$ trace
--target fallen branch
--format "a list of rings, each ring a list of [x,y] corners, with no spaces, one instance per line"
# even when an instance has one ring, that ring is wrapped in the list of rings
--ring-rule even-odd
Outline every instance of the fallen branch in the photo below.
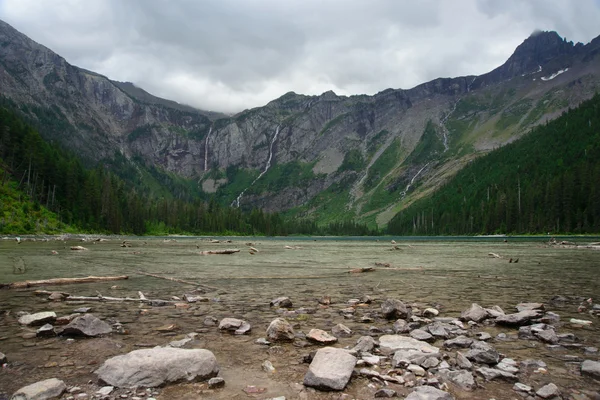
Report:
[[[214,255],[227,254],[231,254],[240,252],[240,249],[225,249],[221,250],[206,250],[199,253],[199,254],[204,255]]]
[[[371,272],[376,271],[376,269],[372,267],[366,267],[364,268],[358,268],[348,271],[348,273],[360,273]]]
[[[43,280],[29,281],[15,282],[7,284],[0,284],[0,288],[7,288],[11,289],[18,288],[28,288],[33,286],[52,285],[72,284],[81,283],[90,283],[104,281],[108,281],[123,280],[128,279],[128,276],[124,275],[122,276],[109,276],[103,277],[95,276],[91,276],[79,278],[55,278]]]
[[[137,302],[146,303],[152,305],[159,305],[174,304],[179,302],[177,301],[164,300],[156,299],[148,299],[144,296],[142,292],[138,292],[140,298],[134,298],[128,297],[122,298],[106,296],[99,294],[96,296],[68,296],[64,301],[104,301],[127,302]]]
[[[137,273],[143,275],[152,277],[171,281],[181,283],[192,285],[199,287],[203,287],[212,290],[217,290],[218,288],[200,284],[196,282],[188,281],[180,279],[162,276],[160,275],[149,273],[141,271],[138,270]]]

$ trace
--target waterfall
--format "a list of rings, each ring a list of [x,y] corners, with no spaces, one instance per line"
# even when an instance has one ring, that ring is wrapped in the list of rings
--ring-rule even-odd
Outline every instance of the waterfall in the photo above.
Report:
[[[205,140],[204,159],[204,171],[207,171],[208,169],[208,141],[212,132],[212,123],[210,127],[210,128]]]
[[[280,126],[278,125],[276,129],[275,133],[269,147],[269,152],[267,161],[264,169],[252,182],[248,187],[244,189],[232,203],[231,206],[236,206],[234,207],[239,208],[241,199],[246,191],[251,187],[265,174],[266,174],[271,166],[271,163],[273,155],[273,147],[278,136],[280,131]]]
[[[413,177],[407,185],[404,191],[402,192],[401,193],[401,198],[404,198],[417,177],[418,177],[429,164],[428,162],[427,164],[420,169]]]

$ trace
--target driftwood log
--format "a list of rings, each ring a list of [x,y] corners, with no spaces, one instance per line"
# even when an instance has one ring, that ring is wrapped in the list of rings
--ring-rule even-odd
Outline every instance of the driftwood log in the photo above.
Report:
[[[375,268],[371,267],[365,267],[363,268],[358,268],[348,271],[348,273],[359,273],[372,272],[376,270]]]
[[[202,251],[198,254],[205,255],[214,255],[227,254],[231,254],[240,252],[240,249],[225,249],[221,250],[208,250]]]
[[[77,278],[56,278],[41,280],[36,280],[16,282],[5,284],[0,284],[0,288],[7,288],[11,289],[24,288],[28,288],[33,286],[54,285],[72,284],[83,283],[89,283],[107,281],[124,280],[130,277],[123,275],[121,276],[106,276],[102,277],[98,276],[92,276]]]

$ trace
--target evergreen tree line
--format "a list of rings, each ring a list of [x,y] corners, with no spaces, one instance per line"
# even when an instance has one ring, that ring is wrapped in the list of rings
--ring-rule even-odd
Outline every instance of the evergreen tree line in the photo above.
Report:
[[[471,162],[443,187],[430,197],[416,202],[396,215],[389,223],[387,233],[397,235],[449,235],[561,233],[579,234],[600,233],[600,95],[596,95],[592,99],[565,113],[556,120],[537,127],[520,139]]]
[[[362,235],[370,232],[366,226],[349,221],[320,227],[314,220],[285,220],[277,213],[265,213],[258,209],[247,212],[221,205],[213,199],[209,201],[197,195],[197,191],[192,189],[187,190],[180,184],[174,184],[171,188],[181,188],[177,193],[159,193],[155,195],[148,189],[109,171],[108,166],[100,164],[91,169],[86,167],[76,155],[44,140],[36,130],[22,120],[19,115],[5,107],[0,107],[0,161],[3,173],[1,185],[5,185],[13,179],[27,198],[32,200],[35,208],[44,207],[56,213],[64,223],[86,232],[128,233],[137,235],[179,233],[202,234],[282,235],[295,234],[328,235]],[[157,170],[149,170],[155,178],[167,181],[169,177]],[[4,213],[0,211],[0,232],[4,231]],[[126,165],[126,161],[115,158],[114,163]],[[10,233],[36,233],[32,231]]]

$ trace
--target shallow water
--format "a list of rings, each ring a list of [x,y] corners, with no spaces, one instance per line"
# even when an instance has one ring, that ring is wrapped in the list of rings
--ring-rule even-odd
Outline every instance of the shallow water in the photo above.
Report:
[[[277,296],[290,296],[295,307],[315,308],[315,313],[295,321],[295,330],[307,333],[312,327],[328,330],[337,323],[343,323],[355,331],[354,337],[340,340],[339,346],[351,345],[372,326],[388,330],[393,323],[377,319],[369,324],[343,318],[337,310],[346,307],[349,299],[369,295],[376,299],[373,305],[358,310],[356,316],[378,311],[381,300],[391,297],[421,306],[436,305],[444,316],[456,317],[473,302],[486,306],[498,305],[510,313],[518,302],[546,302],[556,295],[600,299],[600,251],[548,247],[543,240],[503,238],[421,240],[414,238],[399,240],[395,251],[389,240],[269,238],[233,238],[233,243],[214,244],[199,238],[153,239],[129,238],[132,247],[120,248],[121,241],[114,238],[100,243],[68,241],[30,242],[0,241],[0,282],[95,275],[129,275],[129,280],[14,290],[0,290],[0,348],[16,366],[0,371],[0,392],[10,393],[23,385],[48,377],[61,377],[70,385],[81,385],[94,377],[89,373],[107,357],[135,349],[142,345],[164,345],[190,332],[201,331],[192,347],[204,347],[214,352],[227,382],[226,389],[202,395],[203,385],[183,384],[163,389],[162,398],[248,398],[241,390],[247,385],[264,386],[268,391],[255,398],[268,398],[283,395],[294,399],[308,365],[301,363],[302,356],[319,347],[312,345],[303,348],[303,342],[268,348],[253,343],[264,335],[269,322],[280,314],[268,305]],[[190,304],[190,308],[152,307],[135,303],[88,302],[93,314],[112,322],[120,321],[130,334],[67,343],[64,338],[42,339],[23,339],[23,333],[34,329],[18,327],[15,314],[19,311],[35,312],[51,310],[65,316],[81,305],[62,302],[49,303],[33,294],[34,289],[57,290],[80,296],[137,297],[140,290],[148,298],[167,300],[193,290],[196,286],[140,275],[137,270],[217,288],[202,295],[210,298],[210,302]],[[598,390],[594,383],[580,377],[564,362],[560,351],[549,352],[538,342],[515,341],[494,344],[499,350],[519,360],[532,357],[544,359],[552,368],[547,378],[573,388],[587,387]],[[219,333],[217,327],[204,327],[203,320],[207,316],[245,318],[253,327],[251,334],[240,337]],[[597,321],[590,328],[573,330],[569,325],[559,328],[559,333],[574,332],[586,345],[599,347]],[[364,378],[354,379],[346,391],[357,398],[373,396]],[[577,314],[577,302],[553,309],[565,321],[571,318],[593,319],[588,314]],[[200,256],[199,250],[239,248],[242,252],[230,255]],[[349,274],[351,268],[374,267],[376,262],[389,263],[392,268],[380,268],[371,273]],[[506,394],[496,383],[485,386],[498,399],[516,397],[513,393]],[[154,328],[173,323],[180,328],[174,333],[159,333]],[[261,369],[262,361],[272,360],[277,372],[269,375]],[[316,300],[324,295],[332,296],[332,305],[327,308],[319,306]],[[248,241],[260,251],[256,255],[248,254]],[[70,251],[72,245],[84,245],[89,251]],[[310,398],[329,398],[333,395],[312,393]],[[576,349],[565,353],[582,356],[582,350]],[[490,257],[489,252],[500,254],[502,259]],[[500,331],[493,327],[485,327],[492,334]],[[514,336],[516,331],[503,329]],[[476,390],[473,398],[483,394]]]

